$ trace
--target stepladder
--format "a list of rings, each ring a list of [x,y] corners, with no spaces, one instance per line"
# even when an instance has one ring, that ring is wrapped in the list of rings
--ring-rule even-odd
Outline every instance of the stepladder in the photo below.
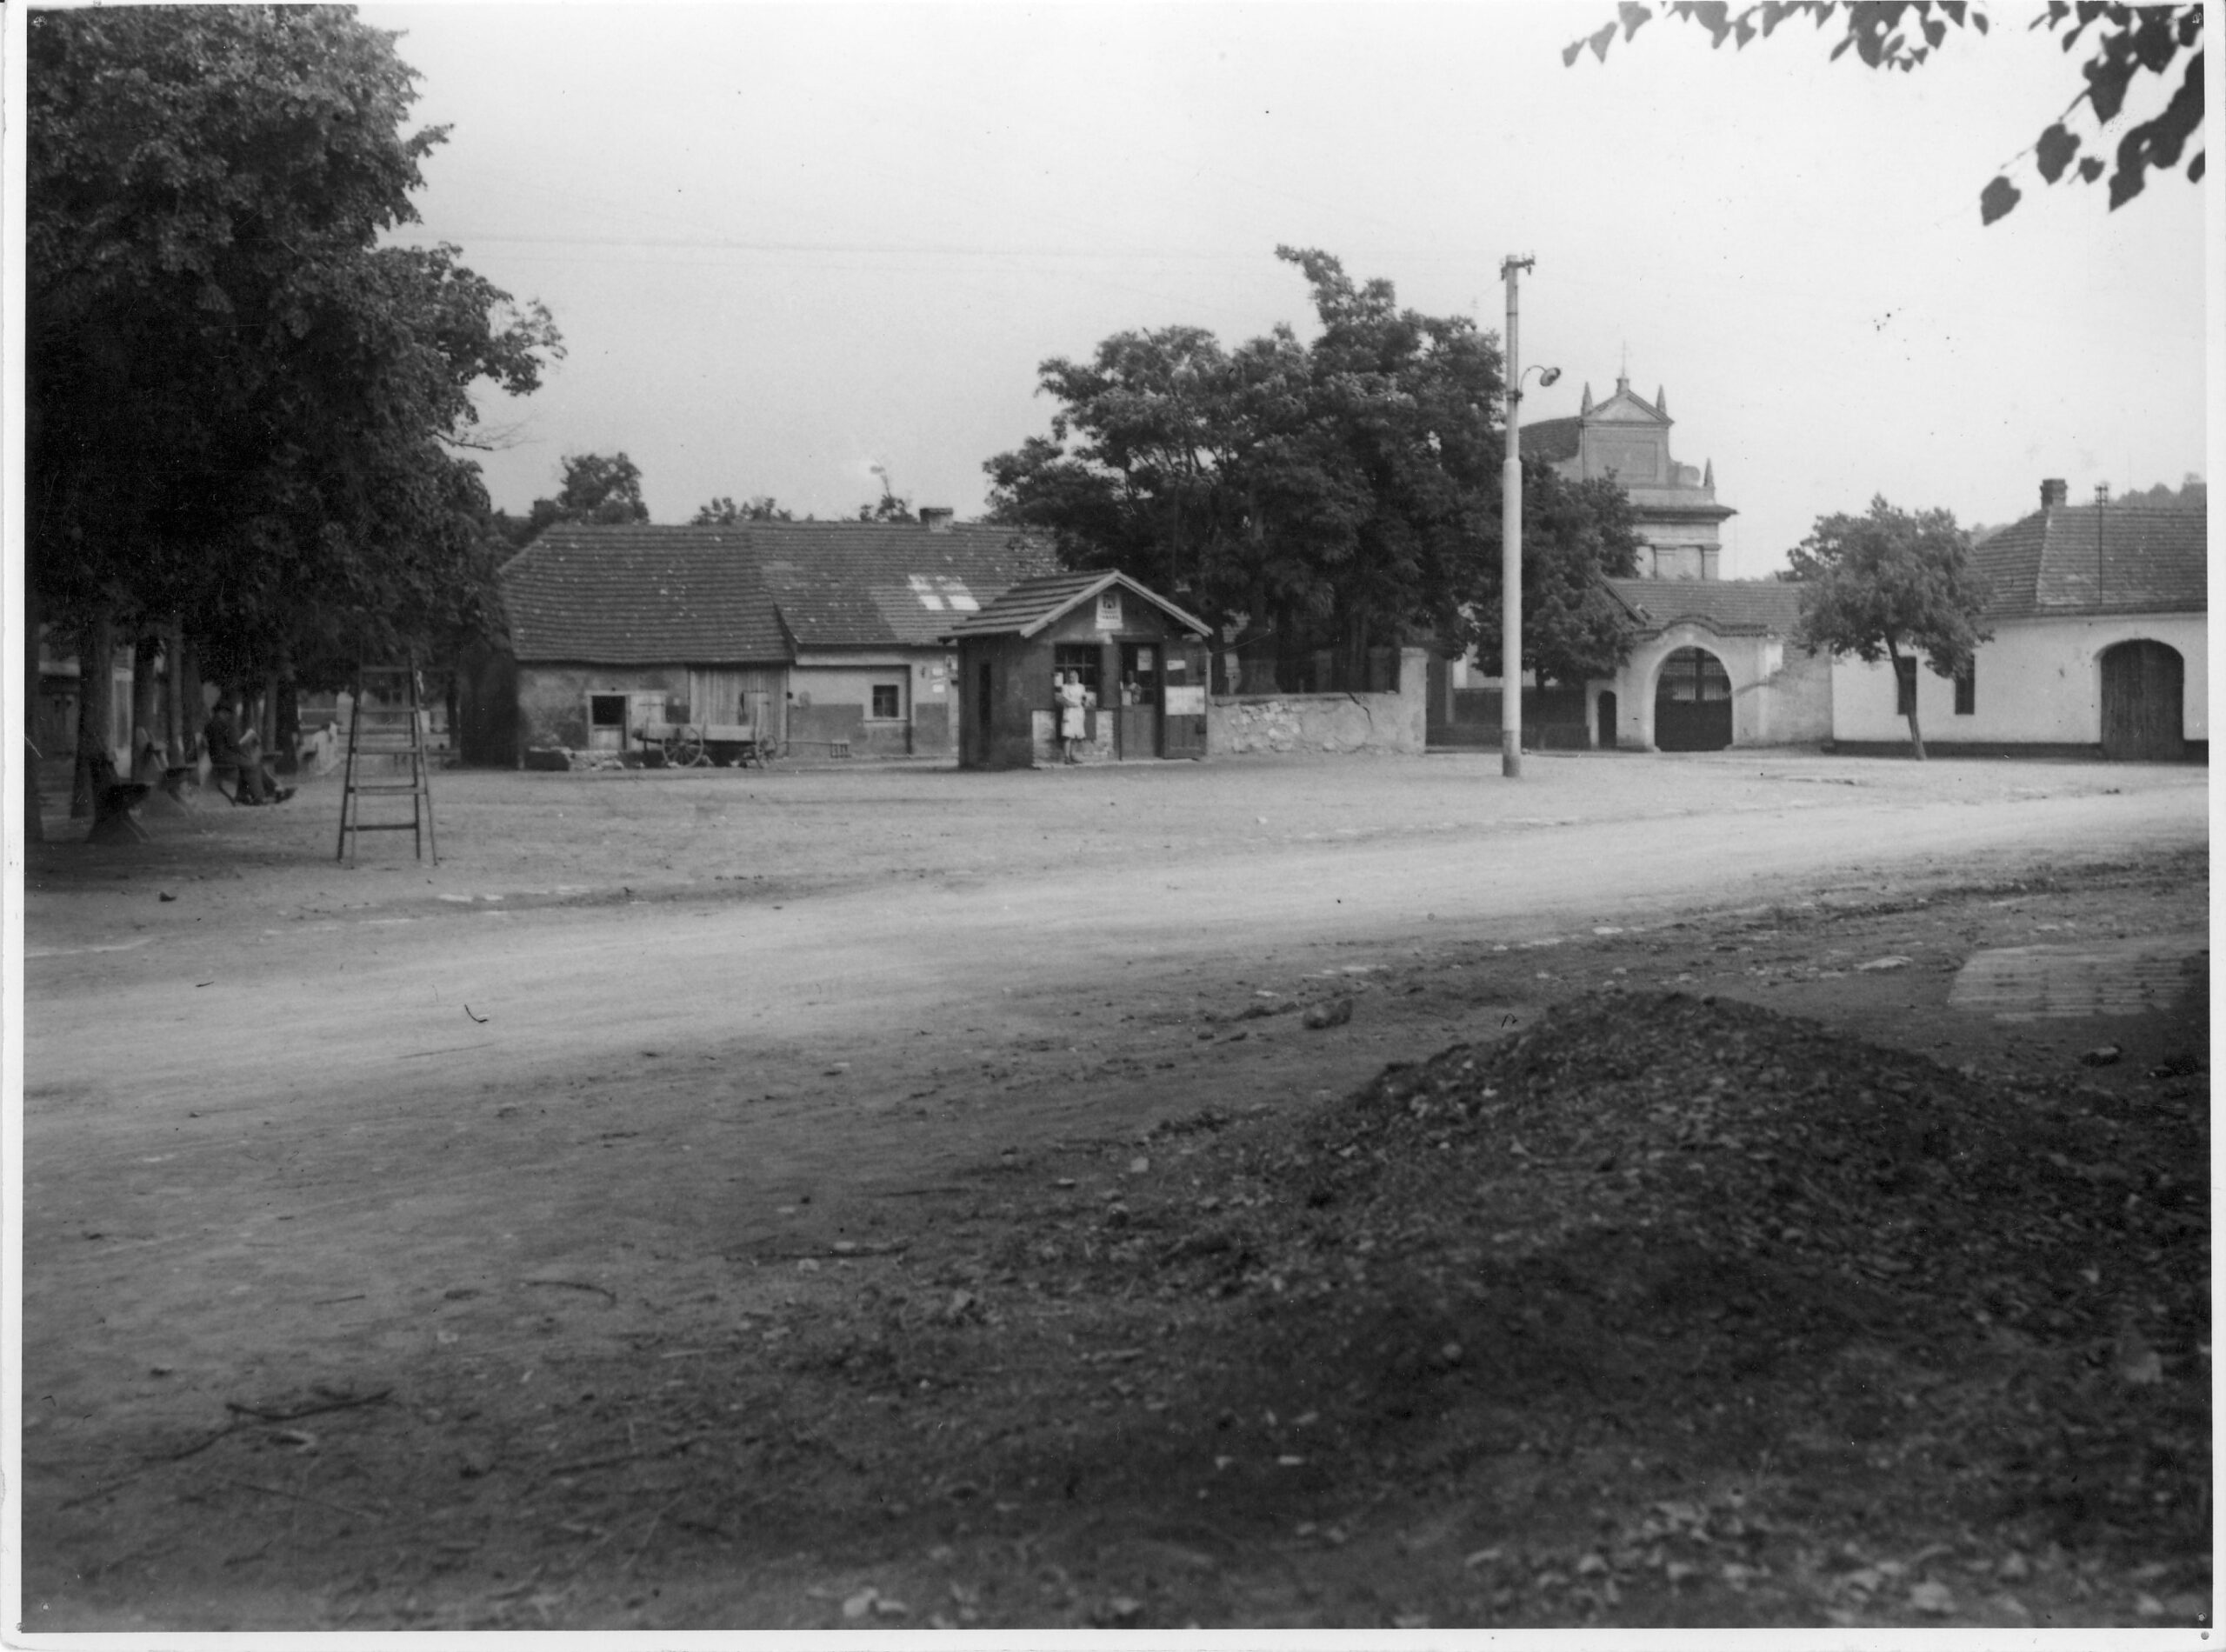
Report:
[[[414,660],[399,666],[359,666],[356,674],[344,771],[337,858],[355,865],[361,832],[411,830],[417,858],[438,864],[430,779],[430,734],[420,675]],[[374,819],[363,819],[364,798],[373,799]],[[406,796],[410,817],[402,819],[399,807]]]

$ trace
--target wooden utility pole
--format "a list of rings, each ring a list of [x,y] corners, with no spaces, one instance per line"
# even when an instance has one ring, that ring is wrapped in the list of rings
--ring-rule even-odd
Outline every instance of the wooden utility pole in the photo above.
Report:
[[[1505,778],[1521,777],[1521,469],[1518,430],[1521,376],[1518,346],[1518,272],[1534,266],[1535,258],[1510,256],[1503,260],[1502,272],[1506,286],[1505,447],[1503,476],[1502,729],[1503,772]]]

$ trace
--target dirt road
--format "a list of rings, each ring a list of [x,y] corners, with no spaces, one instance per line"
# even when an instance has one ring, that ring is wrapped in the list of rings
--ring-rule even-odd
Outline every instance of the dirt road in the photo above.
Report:
[[[1358,764],[1256,763],[1013,777],[897,770],[763,776],[461,776],[443,789],[445,864],[330,867],[330,798],[315,787],[286,810],[157,819],[152,846],[112,856],[57,843],[33,858],[25,937],[25,1453],[36,1496],[83,1500],[152,1440],[186,1437],[253,1390],[388,1382],[465,1357],[531,1379],[548,1359],[550,1302],[626,1303],[595,1336],[731,1284],[730,1259],[800,1242],[871,1246],[894,1195],[1063,1137],[1123,1136],[1223,1096],[1328,1094],[1414,1050],[1415,1014],[1371,1016],[1310,1041],[1282,1025],[1244,1044],[1200,1029],[1263,993],[1309,996],[1456,954],[1657,925],[1696,911],[1882,894],[2199,847],[2208,832],[2203,771],[2011,764],[1868,765],[1730,756],[1698,762],[1536,759],[1519,789],[1471,758]],[[50,1549],[30,1627],[131,1622],[137,1606],[198,1599],[188,1576],[104,1555],[90,1583],[67,1586]],[[1528,1003],[1438,1006],[1430,1041],[1520,1023]],[[252,1586],[194,1622],[241,1622]]]

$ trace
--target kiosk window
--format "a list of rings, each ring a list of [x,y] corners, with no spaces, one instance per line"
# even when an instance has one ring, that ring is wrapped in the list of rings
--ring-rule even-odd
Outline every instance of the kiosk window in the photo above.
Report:
[[[1083,688],[1103,701],[1101,675],[1101,651],[1096,644],[1056,644],[1054,652],[1055,679],[1070,672],[1076,674]]]

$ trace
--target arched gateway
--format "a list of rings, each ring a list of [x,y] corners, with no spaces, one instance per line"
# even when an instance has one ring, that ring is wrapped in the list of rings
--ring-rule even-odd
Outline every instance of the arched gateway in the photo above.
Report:
[[[1701,751],[1723,749],[1731,746],[1733,735],[1731,683],[1725,664],[1712,653],[1696,646],[1676,649],[1663,662],[1656,683],[1654,710],[1656,749],[1663,751]]]

